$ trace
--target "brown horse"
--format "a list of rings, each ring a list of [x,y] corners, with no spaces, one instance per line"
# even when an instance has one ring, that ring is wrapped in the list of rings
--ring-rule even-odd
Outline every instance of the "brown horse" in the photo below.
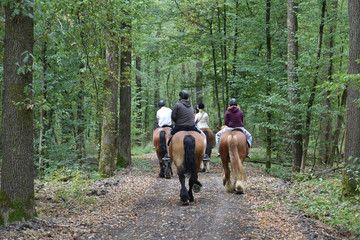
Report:
[[[221,158],[224,170],[225,175],[223,179],[223,183],[225,186],[225,191],[230,192],[243,193],[244,189],[244,185],[240,182],[248,180],[246,174],[243,164],[245,158],[249,150],[245,134],[241,131],[236,129],[232,131],[231,130],[227,130],[222,133],[219,140],[219,151]],[[229,163],[231,163],[231,168],[234,182],[235,183],[231,184],[230,174]]]
[[[159,177],[166,178],[171,178],[172,173],[171,168],[171,161],[165,161],[161,159],[166,155],[167,151],[166,145],[167,141],[167,137],[171,129],[170,127],[160,127],[156,129],[155,129],[153,133],[153,144],[155,148],[158,160],[159,160],[160,170]],[[166,171],[164,170],[167,169]]]
[[[214,145],[214,135],[213,131],[209,128],[203,128],[199,129],[202,130],[206,136],[206,139],[207,143],[205,153],[207,154],[210,159],[211,157],[212,149]],[[209,160],[203,160],[200,167],[200,171],[203,172],[209,172],[210,168],[210,165]]]
[[[194,188],[194,192],[199,192],[202,185],[198,180],[198,173],[200,169],[200,165],[202,160],[204,156],[204,141],[202,135],[195,131],[179,131],[173,136],[169,146],[169,150],[170,156],[174,163],[177,169],[177,173],[181,184],[180,197],[181,201],[183,205],[187,205],[195,200],[192,191]],[[187,191],[185,183],[187,173],[189,177],[189,190]]]

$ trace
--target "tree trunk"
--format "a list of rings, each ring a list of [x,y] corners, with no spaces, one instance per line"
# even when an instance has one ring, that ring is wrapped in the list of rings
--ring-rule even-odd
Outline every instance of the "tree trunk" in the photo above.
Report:
[[[13,2],[9,1],[5,6],[5,34],[4,45],[5,49],[4,58],[4,84],[3,107],[3,126],[7,126],[3,128],[3,156],[1,178],[0,203],[0,225],[4,225],[16,221],[28,220],[35,215],[34,190],[34,174],[33,133],[33,106],[31,90],[33,75],[32,68],[33,60],[32,56],[34,40],[34,27],[32,1],[24,3],[19,3],[21,9],[14,9]]]
[[[270,74],[271,68],[271,50],[272,52],[271,45],[270,25],[271,7],[271,0],[267,0],[266,3],[266,22],[266,42],[267,48],[266,59],[268,67],[268,74]],[[272,144],[272,131],[271,127],[267,127],[266,132],[267,130],[266,141],[266,168],[271,168],[271,164]],[[267,90],[266,94],[268,98],[270,98],[271,92],[271,83],[268,77],[267,82]],[[267,111],[267,121],[271,126],[272,119],[272,115],[271,111]]]
[[[118,101],[118,53],[118,46],[116,42],[112,42],[111,45],[106,48],[106,61],[108,65],[109,71],[108,77],[105,81],[104,86],[104,103],[103,114],[102,135],[100,156],[99,163],[99,173],[103,175],[112,176],[113,174],[117,154],[116,137],[117,137],[116,130],[116,124]]]
[[[143,130],[142,119],[142,79],[140,75],[141,67],[141,58],[138,56],[136,56],[135,62],[135,66],[138,73],[136,75],[136,93],[137,91],[136,100],[136,104],[137,112],[136,116],[137,136],[137,143],[140,144],[142,143],[142,133],[144,129]]]
[[[332,127],[333,123],[332,116],[332,99],[328,96],[330,96],[330,91],[323,91],[323,107],[327,110],[323,120],[321,122],[321,134],[319,154],[322,161],[332,166],[334,162],[334,155],[332,155],[332,144],[336,137],[337,139],[336,144],[337,144],[339,136],[335,137],[332,133],[333,132]],[[328,60],[324,72],[325,77],[324,81],[332,82],[333,78],[334,66],[333,61],[335,41],[334,35],[336,34],[337,20],[338,0],[331,2],[331,8],[329,12],[329,25],[330,23],[328,47],[329,52],[324,55]],[[343,121],[339,117],[336,119],[341,121],[340,128],[335,130],[335,134],[338,130],[341,130],[341,126]],[[345,100],[342,102],[346,102],[346,98]],[[337,116],[342,115],[341,113]]]
[[[121,167],[125,167],[131,163],[131,56],[132,58],[131,50],[132,46],[131,41],[131,26],[125,22],[123,22],[121,27],[124,32],[123,36],[121,38],[121,46],[120,69],[120,106],[119,129],[119,149],[117,161],[117,166]]]
[[[293,131],[292,136],[293,140],[292,147],[292,156],[293,160],[292,171],[295,172],[300,172],[302,153],[302,143],[301,124],[300,119],[297,117],[301,115],[297,109],[300,102],[300,96],[298,86],[298,76],[296,70],[298,66],[298,46],[297,31],[298,27],[297,16],[297,6],[294,2],[294,0],[288,0],[287,18],[288,38],[288,61],[287,70],[288,74],[289,88],[288,92],[290,101],[294,109],[291,113],[294,119],[292,122],[292,127]]]
[[[196,70],[197,68],[196,75],[196,104],[203,102],[203,95],[202,91],[203,91],[202,87],[203,83],[202,84],[203,72],[203,68],[202,70],[203,64],[201,60],[199,60],[196,64]]]
[[[218,122],[219,126],[222,126],[221,114],[220,113],[221,111],[219,99],[218,82],[217,68],[216,55],[216,51],[214,42],[212,39],[211,43],[212,55],[213,60],[214,76],[214,85],[215,95],[216,99],[215,100],[217,104],[218,111]],[[210,31],[210,35],[212,38],[213,34],[212,26],[212,22],[211,20],[209,25]]]
[[[357,180],[360,176],[359,172],[357,170],[360,164],[360,150],[359,146],[360,138],[360,110],[359,105],[360,93],[358,87],[358,80],[350,80],[348,87],[346,121],[346,128],[345,153],[345,160],[348,167],[347,171],[343,171],[343,193],[344,197],[360,193],[359,186],[359,181]],[[360,64],[357,62],[360,57],[360,2],[356,0],[348,0],[349,24],[350,29],[349,46],[349,74],[360,74]]]
[[[317,52],[316,60],[315,73],[313,81],[313,85],[312,85],[310,97],[308,102],[306,115],[305,130],[303,148],[303,152],[301,164],[301,171],[304,171],[306,162],[308,146],[309,142],[310,135],[311,113],[311,107],[312,107],[315,100],[316,90],[319,71],[320,65],[319,61],[321,56],[323,34],[324,22],[326,7],[326,0],[322,0],[321,22],[320,24],[319,31],[318,47]]]

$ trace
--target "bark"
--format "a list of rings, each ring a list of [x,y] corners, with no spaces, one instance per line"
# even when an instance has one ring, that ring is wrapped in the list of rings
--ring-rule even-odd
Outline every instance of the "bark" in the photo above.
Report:
[[[300,96],[298,86],[297,87],[298,81],[297,69],[298,65],[298,40],[296,35],[298,27],[297,16],[297,8],[296,3],[292,0],[288,0],[287,18],[288,38],[288,63],[287,67],[289,86],[288,95],[293,108],[292,115],[292,127],[293,131],[292,136],[293,140],[292,145],[292,157],[293,161],[292,172],[299,172],[301,167],[302,147],[302,134],[300,133],[301,129],[301,124],[300,120],[298,116],[301,116],[297,109],[300,102]]]
[[[317,52],[316,60],[315,73],[311,90],[310,97],[307,106],[307,108],[305,126],[305,130],[303,147],[303,151],[301,165],[301,171],[304,171],[306,162],[308,146],[309,142],[310,135],[311,113],[311,107],[313,106],[315,99],[317,82],[319,73],[320,63],[319,63],[321,55],[322,47],[323,32],[324,26],[324,21],[326,9],[326,0],[322,0],[321,22],[320,24],[319,31],[318,47]]]
[[[346,118],[346,126],[345,155],[345,160],[348,167],[348,171],[344,171],[343,182],[343,195],[346,197],[355,194],[359,194],[360,192],[358,187],[359,183],[355,178],[359,178],[360,174],[356,171],[356,167],[359,167],[360,163],[360,150],[359,146],[360,138],[360,117],[359,98],[360,100],[359,84],[359,80],[350,80],[348,87]],[[349,25],[350,29],[349,40],[349,67],[348,74],[360,74],[360,64],[356,62],[360,57],[360,2],[356,0],[348,0]]]
[[[135,66],[138,73],[136,76],[136,93],[137,91],[136,100],[136,106],[137,110],[136,119],[136,124],[138,132],[137,137],[138,142],[136,143],[141,144],[142,140],[142,132],[143,128],[142,119],[142,94],[142,79],[140,75],[141,69],[141,57],[137,56],[136,57],[135,62]]]
[[[265,18],[266,26],[266,40],[267,50],[266,57],[268,68],[268,74],[270,74],[271,64],[271,50],[272,52],[271,45],[270,25],[271,9],[271,0],[267,0],[266,3],[266,20]],[[271,168],[271,164],[272,144],[272,131],[271,127],[269,127],[265,130],[267,131],[266,140],[266,168]],[[271,83],[269,79],[267,79],[267,89],[266,94],[268,98],[270,97],[271,93]],[[272,114],[269,110],[266,114],[267,114],[267,121],[271,126],[272,118]]]
[[[340,134],[341,127],[343,120],[338,116],[343,114],[338,114],[337,119],[340,123],[340,127],[338,130],[337,127],[333,136],[332,131],[332,101],[329,97],[330,95],[330,91],[324,91],[323,94],[324,98],[323,105],[327,111],[321,123],[321,136],[319,154],[322,159],[322,162],[324,162],[331,166],[334,162],[334,155],[332,155],[332,149],[335,138],[337,146],[339,136],[334,136],[337,132]],[[331,8],[329,12],[330,23],[328,47],[329,51],[325,56],[328,60],[328,62],[325,68],[325,81],[333,82],[333,72],[334,67],[333,60],[335,40],[334,37],[336,33],[337,21],[337,17],[338,1],[331,1]],[[339,122],[336,122],[337,126],[338,126]],[[341,102],[346,102],[346,100]]]
[[[117,161],[117,166],[123,167],[129,165],[131,162],[131,60],[132,56],[131,51],[132,46],[130,37],[131,35],[131,25],[123,22],[121,27],[126,33],[121,38],[121,46],[120,69],[120,100],[119,135],[119,149]]]
[[[203,74],[203,68],[202,70],[203,64],[201,60],[199,60],[196,64],[196,70],[197,68],[196,77],[196,104],[203,102],[203,95],[202,91],[203,91],[202,87],[203,83],[202,84]]]
[[[212,56],[213,60],[214,78],[215,98],[217,105],[218,118],[218,122],[219,126],[222,126],[221,113],[220,113],[221,111],[219,99],[218,82],[217,68],[216,53],[215,45],[213,39],[211,42]],[[210,21],[209,27],[210,31],[210,35],[212,39],[213,34],[212,25],[212,21]]]
[[[1,178],[0,203],[0,225],[5,225],[15,221],[28,220],[35,216],[34,189],[34,174],[33,133],[33,105],[32,101],[31,88],[33,76],[32,68],[33,60],[32,56],[34,41],[34,28],[33,13],[33,9],[26,3],[22,3],[18,10],[18,13],[14,14],[15,9],[11,6],[12,2],[8,2],[5,6],[5,34],[4,45],[5,49],[4,58],[4,82],[3,105],[3,126],[5,126],[3,132],[3,156]]]
[[[106,50],[106,61],[108,65],[109,74],[104,84],[104,103],[103,114],[102,135],[100,156],[99,163],[99,173],[104,175],[111,176],[113,175],[115,163],[117,155],[116,136],[117,138],[116,129],[116,124],[118,101],[118,56],[118,46],[116,42],[111,42],[111,46],[108,46]]]

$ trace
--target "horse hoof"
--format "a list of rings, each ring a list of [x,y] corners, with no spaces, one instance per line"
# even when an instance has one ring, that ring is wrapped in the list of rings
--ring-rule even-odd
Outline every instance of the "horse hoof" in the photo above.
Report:
[[[197,184],[194,184],[193,187],[193,191],[196,193],[200,192],[201,188],[201,186]]]
[[[181,205],[185,206],[189,205],[189,201],[188,200],[181,203],[183,204]]]
[[[165,179],[171,179],[171,175],[165,175],[165,177],[164,175]]]
[[[165,177],[164,173],[159,173],[159,177],[161,178],[165,178]]]
[[[205,168],[203,168],[199,171],[201,172],[205,172]]]

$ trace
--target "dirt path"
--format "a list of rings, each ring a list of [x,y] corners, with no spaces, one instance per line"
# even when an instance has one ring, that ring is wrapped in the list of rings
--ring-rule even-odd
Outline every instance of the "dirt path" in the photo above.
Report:
[[[249,179],[245,193],[241,195],[225,193],[222,183],[222,169],[220,164],[213,164],[210,173],[199,173],[199,179],[203,186],[200,192],[195,194],[195,201],[188,206],[183,206],[180,202],[179,194],[180,184],[176,175],[171,179],[158,179],[136,203],[136,207],[131,210],[139,218],[123,228],[114,227],[110,228],[104,228],[102,232],[106,231],[109,239],[197,239],[201,240],[216,239],[230,240],[237,239],[343,239],[347,237],[335,230],[325,226],[319,222],[308,218],[301,213],[289,209],[284,201],[286,193],[289,187],[285,182],[271,177],[249,164],[246,167]],[[96,238],[105,237],[100,234]]]
[[[183,206],[179,199],[180,184],[176,175],[171,179],[158,178],[158,165],[154,153],[142,156],[154,163],[154,171],[149,174],[132,171],[121,173],[111,178],[102,180],[88,187],[95,193],[96,202],[88,205],[72,203],[63,208],[61,206],[62,202],[56,199],[51,191],[53,187],[47,189],[38,187],[36,205],[39,212],[47,208],[46,218],[36,219],[23,223],[15,223],[0,229],[0,239],[122,239],[126,240],[145,239],[149,240],[166,239],[206,240],[217,239],[225,240],[242,239],[349,239],[348,234],[329,227],[316,220],[308,218],[304,214],[289,207],[289,202],[294,201],[288,193],[289,185],[281,180],[269,176],[262,170],[255,167],[248,163],[245,164],[248,180],[244,194],[240,195],[225,193],[222,184],[222,168],[220,164],[211,163],[210,173],[199,173],[199,179],[203,186],[200,192],[194,194],[195,201],[188,206]]]

